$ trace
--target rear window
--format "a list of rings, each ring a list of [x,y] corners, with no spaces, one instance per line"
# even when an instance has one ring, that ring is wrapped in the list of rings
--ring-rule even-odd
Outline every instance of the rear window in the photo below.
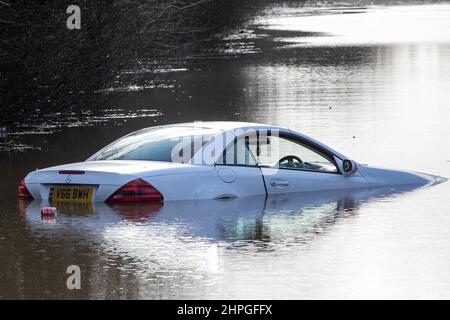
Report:
[[[188,162],[194,154],[214,136],[222,132],[221,130],[197,127],[169,126],[162,127],[150,128],[137,131],[117,140],[99,151],[86,161],[113,160],[142,160],[172,162]]]

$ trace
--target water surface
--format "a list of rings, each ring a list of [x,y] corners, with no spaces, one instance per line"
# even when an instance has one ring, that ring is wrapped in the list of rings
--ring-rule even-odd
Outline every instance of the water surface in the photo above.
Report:
[[[0,153],[0,193],[0,298],[450,298],[450,182],[428,188],[365,190],[354,192],[340,192],[220,201],[168,203],[161,207],[149,205],[142,206],[112,207],[103,204],[63,210],[56,220],[42,221],[39,215],[40,202],[18,203],[15,192],[18,182],[30,170],[56,164],[83,160],[107,143],[133,130],[152,125],[199,120],[241,120],[276,124],[292,128],[318,139],[361,163],[424,172],[450,178],[450,36],[450,5],[374,7],[356,9],[323,8],[315,15],[305,15],[305,8],[272,8],[256,20],[249,30],[230,37],[226,50],[246,53],[233,58],[201,59],[192,62],[189,68],[149,75],[150,81],[105,90],[121,90],[121,95],[109,108],[91,116],[20,130],[2,141],[9,149]],[[66,288],[66,267],[72,264],[80,265],[82,272],[82,289],[74,292]]]

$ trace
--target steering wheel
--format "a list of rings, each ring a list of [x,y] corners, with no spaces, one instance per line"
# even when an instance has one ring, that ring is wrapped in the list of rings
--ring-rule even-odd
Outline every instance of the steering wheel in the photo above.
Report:
[[[296,168],[301,167],[302,164],[303,166],[303,162],[298,156],[292,155],[287,155],[282,158],[277,162],[277,166],[279,167],[283,164],[281,163],[287,162],[288,166],[289,167]]]

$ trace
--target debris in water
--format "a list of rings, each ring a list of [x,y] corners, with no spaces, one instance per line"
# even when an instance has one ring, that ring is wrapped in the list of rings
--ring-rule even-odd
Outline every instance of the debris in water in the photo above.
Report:
[[[49,216],[53,217],[57,215],[57,208],[55,207],[45,207],[41,208],[41,216]]]

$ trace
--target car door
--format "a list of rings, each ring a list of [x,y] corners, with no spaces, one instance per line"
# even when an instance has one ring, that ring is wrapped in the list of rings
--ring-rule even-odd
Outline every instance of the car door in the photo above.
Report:
[[[290,193],[329,190],[346,189],[368,187],[368,182],[357,172],[347,176],[341,174],[336,164],[336,160],[333,155],[328,153],[319,147],[311,143],[293,135],[285,134],[281,134],[277,136],[270,136],[266,143],[258,142],[258,149],[250,147],[255,156],[263,176],[268,194]]]
[[[264,196],[266,193],[264,182],[261,171],[249,149],[245,138],[236,138],[224,151],[220,159],[216,162],[215,167],[216,182],[215,186],[217,195],[216,198],[226,198],[252,196]]]

